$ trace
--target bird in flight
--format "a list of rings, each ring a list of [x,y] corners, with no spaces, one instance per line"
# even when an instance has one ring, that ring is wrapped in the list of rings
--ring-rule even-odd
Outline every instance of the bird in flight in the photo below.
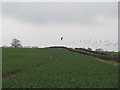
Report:
[[[61,37],[61,40],[63,40],[63,37]]]

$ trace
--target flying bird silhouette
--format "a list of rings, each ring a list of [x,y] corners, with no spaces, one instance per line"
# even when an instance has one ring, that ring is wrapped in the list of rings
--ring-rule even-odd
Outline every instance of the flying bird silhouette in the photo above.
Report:
[[[63,37],[61,37],[61,40],[63,40]]]

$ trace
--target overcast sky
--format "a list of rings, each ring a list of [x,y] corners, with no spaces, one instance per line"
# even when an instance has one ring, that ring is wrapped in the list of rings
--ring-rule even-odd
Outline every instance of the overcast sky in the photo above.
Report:
[[[94,49],[98,48],[102,48],[105,50],[112,50],[117,51],[118,47],[117,48],[118,38],[118,3],[116,2],[95,2],[83,2],[85,3],[79,2],[50,2],[4,2],[2,6],[2,45],[10,45],[11,42],[13,38],[16,38],[20,40],[23,45],[23,46],[32,45],[30,46],[35,45],[41,47],[60,45],[72,47],[79,47],[86,48],[90,47]],[[62,41],[61,42],[60,37],[64,37]]]

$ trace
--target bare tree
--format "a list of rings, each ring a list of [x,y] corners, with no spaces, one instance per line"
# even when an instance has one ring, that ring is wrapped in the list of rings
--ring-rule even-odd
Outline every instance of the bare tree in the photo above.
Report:
[[[13,39],[11,44],[13,48],[21,48],[22,46],[20,42],[21,41],[17,39]]]

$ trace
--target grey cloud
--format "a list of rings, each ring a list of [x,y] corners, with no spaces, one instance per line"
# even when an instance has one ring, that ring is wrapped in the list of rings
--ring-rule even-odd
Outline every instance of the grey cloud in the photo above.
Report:
[[[10,16],[21,20],[22,21],[41,24],[45,24],[51,22],[63,23],[70,24],[68,23],[77,24],[92,24],[96,23],[93,18],[98,15],[102,15],[106,17],[115,18],[116,20],[117,16],[117,3],[101,2],[97,3],[93,2],[83,2],[85,3],[79,2],[61,2],[46,2],[15,2],[7,2],[3,3],[3,16]]]

